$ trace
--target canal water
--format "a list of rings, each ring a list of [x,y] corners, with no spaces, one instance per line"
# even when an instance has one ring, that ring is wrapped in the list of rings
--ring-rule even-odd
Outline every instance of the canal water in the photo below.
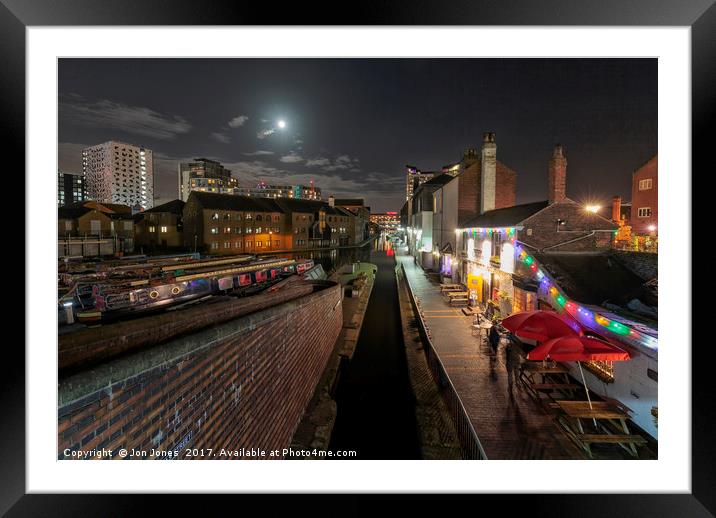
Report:
[[[342,363],[335,397],[337,404],[337,416],[329,446],[330,450],[357,450],[357,459],[384,459],[395,460],[420,458],[414,394],[410,385],[407,362],[403,340],[398,294],[395,275],[395,257],[389,243],[379,240],[373,245],[368,261],[377,265],[377,273],[357,345],[352,360]]]
[[[339,249],[279,254],[282,257],[297,259],[312,259],[323,266],[324,271],[328,274],[344,265],[350,264],[357,261],[368,262],[371,255],[372,249],[376,246],[377,240],[371,245],[370,243],[360,248]]]

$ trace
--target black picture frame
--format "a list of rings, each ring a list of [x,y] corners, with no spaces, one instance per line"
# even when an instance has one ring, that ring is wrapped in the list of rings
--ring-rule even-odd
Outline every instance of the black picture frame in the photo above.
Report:
[[[333,2],[293,3],[280,7],[268,2],[173,0],[114,0],[108,3],[97,0],[0,0],[0,102],[3,140],[13,152],[13,175],[24,169],[25,127],[25,30],[27,26],[81,25],[447,25],[691,26],[692,114],[692,170],[713,171],[707,137],[713,133],[716,108],[716,7],[713,0],[613,0],[590,1],[563,0],[443,1],[435,0],[365,1],[345,5]],[[497,505],[510,513],[521,510],[536,516],[714,516],[716,512],[716,457],[711,439],[716,433],[711,377],[710,347],[692,347],[692,493],[683,494],[480,495],[480,507]],[[146,509],[142,495],[25,495],[25,478],[25,354],[15,340],[6,342],[0,397],[0,513],[9,516],[54,516],[125,515]],[[374,507],[371,496],[359,501],[354,495],[344,510],[350,513]],[[165,513],[186,507],[185,499],[177,494],[170,502],[161,502]],[[13,305],[25,307],[22,300],[23,285],[14,290]],[[694,322],[707,309],[693,304]],[[687,351],[692,339],[686,334],[681,345]],[[414,498],[411,503],[425,509],[422,498]],[[17,214],[24,214],[24,207],[19,207]]]

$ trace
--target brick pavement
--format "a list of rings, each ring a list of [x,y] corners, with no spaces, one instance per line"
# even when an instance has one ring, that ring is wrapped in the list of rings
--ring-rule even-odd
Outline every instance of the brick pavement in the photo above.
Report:
[[[487,342],[472,335],[470,325],[473,317],[464,316],[459,308],[450,308],[445,302],[436,283],[430,280],[420,267],[415,265],[412,257],[401,251],[396,254],[396,259],[404,265],[408,281],[430,332],[434,347],[440,358],[450,379],[465,407],[471,422],[489,459],[583,459],[583,455],[564,434],[552,418],[517,382],[509,383],[505,352],[501,344],[496,355],[492,355]],[[519,362],[523,353],[516,347],[512,347],[510,362]]]

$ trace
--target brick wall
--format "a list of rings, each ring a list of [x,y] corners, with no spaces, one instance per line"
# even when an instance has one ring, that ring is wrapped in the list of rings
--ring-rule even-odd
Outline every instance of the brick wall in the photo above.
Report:
[[[524,243],[541,250],[552,246],[551,251],[589,251],[609,249],[614,235],[613,231],[617,229],[617,225],[599,215],[585,211],[584,206],[568,200],[561,203],[555,203],[523,221],[523,229],[519,232],[518,239]],[[557,222],[558,218],[567,222],[557,230]],[[597,231],[594,235],[588,236],[593,230]]]
[[[658,157],[655,156],[634,172],[632,180],[632,199],[630,223],[632,227],[632,234],[649,235],[651,226],[658,227]],[[650,188],[639,190],[639,181],[652,179]],[[651,208],[651,216],[639,216],[639,209]]]
[[[515,206],[516,186],[517,176],[515,171],[498,161],[497,164],[497,180],[495,200],[495,208],[497,209]]]
[[[186,458],[185,448],[239,449],[253,447],[268,451],[287,447],[325,366],[342,325],[341,287],[332,283],[329,287],[311,294],[145,350],[74,375],[60,382],[58,410],[58,459],[69,458],[64,450],[110,449],[115,455],[120,448],[150,451],[154,447],[167,451],[179,450],[178,458]]]

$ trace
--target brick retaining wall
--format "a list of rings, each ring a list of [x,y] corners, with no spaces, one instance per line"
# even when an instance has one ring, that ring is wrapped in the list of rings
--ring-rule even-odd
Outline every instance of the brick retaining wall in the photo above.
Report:
[[[69,458],[64,450],[110,449],[115,453],[121,448],[149,451],[153,448],[170,451],[179,450],[178,458],[187,458],[185,448],[212,448],[215,455],[218,449],[258,448],[268,451],[287,447],[325,366],[342,325],[342,297],[340,285],[326,282],[327,288],[311,294],[168,342],[87,370],[60,382],[58,408],[58,459]]]

